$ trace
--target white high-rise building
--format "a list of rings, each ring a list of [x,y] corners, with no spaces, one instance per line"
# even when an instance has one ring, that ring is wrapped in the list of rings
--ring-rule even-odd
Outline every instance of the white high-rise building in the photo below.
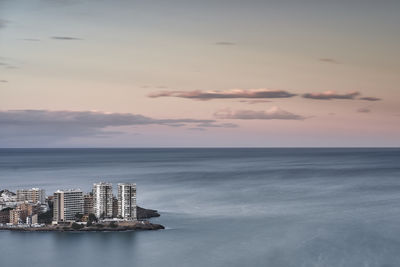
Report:
[[[83,192],[80,190],[59,190],[54,193],[53,219],[53,221],[58,222],[65,222],[74,221],[77,213],[83,214],[84,210]]]
[[[135,220],[137,219],[137,215],[136,194],[136,184],[134,183],[119,183],[118,186],[118,217],[125,218],[123,219]]]
[[[40,202],[41,204],[45,204],[46,195],[45,194],[45,189],[33,188],[31,189],[23,189],[17,190],[16,195],[17,193],[17,201],[21,201],[19,202],[26,201],[31,202],[36,204],[36,203]]]
[[[112,218],[113,204],[113,196],[112,185],[113,184],[109,183],[99,182],[101,183],[95,183],[93,186],[93,206],[94,214],[95,214],[97,218]]]

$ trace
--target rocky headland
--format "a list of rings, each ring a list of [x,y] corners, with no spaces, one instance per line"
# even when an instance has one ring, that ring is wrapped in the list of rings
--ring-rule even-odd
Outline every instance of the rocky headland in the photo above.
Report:
[[[138,221],[120,221],[100,222],[91,224],[90,226],[82,224],[76,223],[65,224],[51,225],[47,225],[39,227],[29,227],[7,226],[0,227],[0,230],[4,230],[26,232],[112,232],[131,231],[154,230],[158,230],[165,229],[164,225],[152,223],[146,219],[154,217],[159,217],[160,215],[157,210],[147,209],[142,208],[138,206],[137,211]]]

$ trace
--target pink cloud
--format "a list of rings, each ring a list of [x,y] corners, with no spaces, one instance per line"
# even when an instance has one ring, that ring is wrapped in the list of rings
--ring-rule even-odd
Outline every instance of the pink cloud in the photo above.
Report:
[[[327,92],[317,93],[307,93],[302,95],[303,98],[315,99],[322,100],[342,99],[346,99],[351,100],[355,99],[356,97],[360,95],[360,93],[355,91],[353,92],[352,92],[341,94],[334,91],[325,91]]]
[[[266,111],[262,111],[244,110],[232,111],[229,109],[220,110],[214,113],[214,116],[219,119],[228,119],[251,120],[302,120],[306,118],[304,117],[284,110],[277,107],[273,107]]]
[[[251,89],[247,90],[241,89],[233,89],[235,90],[217,91],[213,90],[209,91],[203,91],[199,90],[191,91],[164,91],[153,93],[147,96],[152,98],[165,97],[175,97],[193,99],[201,100],[222,99],[245,98],[253,99],[276,98],[289,98],[297,95],[283,90],[257,89]]]

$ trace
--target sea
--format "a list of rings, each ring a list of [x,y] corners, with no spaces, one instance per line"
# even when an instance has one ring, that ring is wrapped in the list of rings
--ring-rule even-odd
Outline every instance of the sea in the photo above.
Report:
[[[400,267],[400,148],[174,148],[116,149],[0,149],[0,189],[16,190],[20,188],[41,187],[50,195],[56,190],[78,188],[89,193],[94,182],[105,181],[113,183],[115,192],[117,182],[137,182],[137,197],[139,206],[158,210],[162,216],[151,220],[166,226],[164,231],[58,233],[54,232],[32,233],[0,231],[0,266],[9,267],[129,266],[168,267],[188,266],[193,267],[208,266],[335,267],[339,266],[364,267]]]

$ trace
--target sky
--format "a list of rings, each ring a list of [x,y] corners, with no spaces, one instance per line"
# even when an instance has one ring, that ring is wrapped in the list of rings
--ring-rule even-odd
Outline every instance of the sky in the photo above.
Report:
[[[400,1],[340,0],[323,1],[301,0],[262,1],[210,0],[197,1],[72,0],[0,0],[0,147],[396,147],[400,146]]]

